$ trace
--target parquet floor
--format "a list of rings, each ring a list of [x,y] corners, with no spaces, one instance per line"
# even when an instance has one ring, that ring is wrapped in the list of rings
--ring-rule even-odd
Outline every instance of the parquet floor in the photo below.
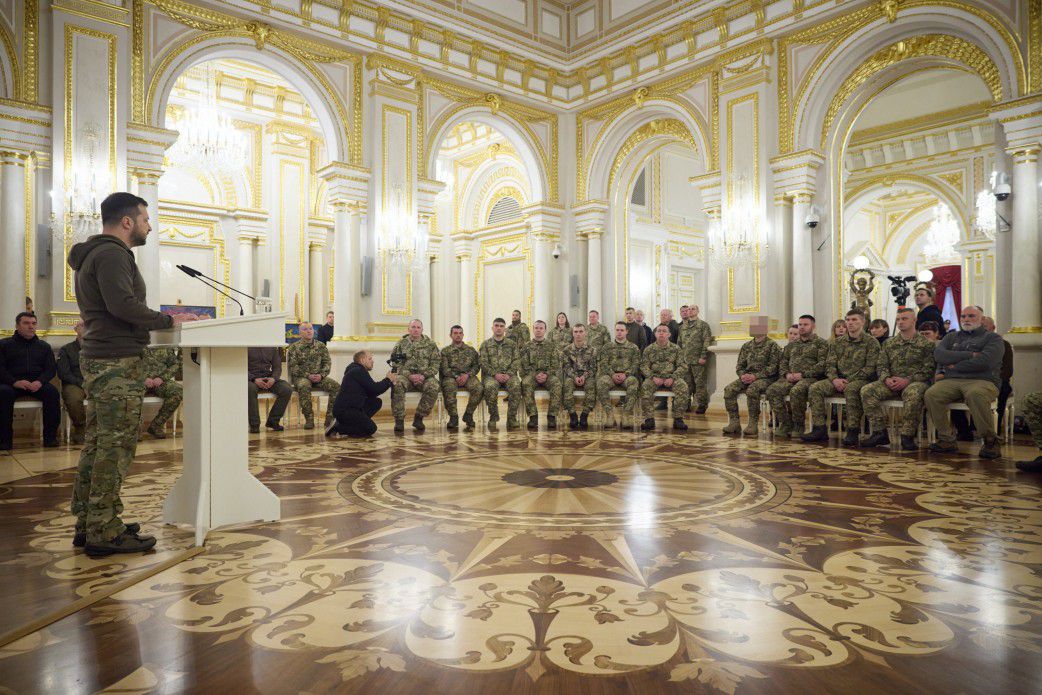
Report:
[[[1040,692],[1042,679],[1042,477],[1017,474],[1011,461],[1033,455],[1025,440],[1000,460],[859,451],[758,438],[720,437],[720,421],[691,417],[689,433],[483,431],[454,435],[432,426],[422,435],[393,436],[385,424],[375,440],[353,443],[297,430],[251,437],[252,467],[282,501],[282,522],[215,531],[202,553],[154,573],[192,545],[189,531],[159,524],[162,501],[179,470],[179,440],[145,443],[124,489],[128,517],[161,538],[155,554],[94,561],[73,550],[67,506],[76,451],[20,449],[0,460],[0,635],[8,633],[136,575],[148,577],[0,648],[0,691],[23,693],[326,693],[523,693]]]

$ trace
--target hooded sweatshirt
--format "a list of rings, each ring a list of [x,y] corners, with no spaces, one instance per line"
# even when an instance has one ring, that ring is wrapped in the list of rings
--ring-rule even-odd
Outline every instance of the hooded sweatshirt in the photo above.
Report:
[[[75,272],[75,291],[80,312],[85,324],[81,353],[86,358],[115,358],[140,356],[150,341],[149,331],[169,328],[173,325],[172,317],[150,309],[145,303],[146,293],[145,283],[138,270],[131,250],[123,241],[112,235],[100,234],[74,245],[70,250],[68,263]]]

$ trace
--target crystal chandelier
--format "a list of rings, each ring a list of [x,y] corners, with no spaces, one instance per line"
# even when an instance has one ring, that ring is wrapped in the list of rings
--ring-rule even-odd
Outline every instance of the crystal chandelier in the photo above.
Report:
[[[428,244],[428,237],[426,232],[411,215],[405,200],[405,195],[401,185],[394,185],[388,196],[388,204],[383,211],[382,222],[377,240],[377,248],[387,265],[405,270],[419,270],[426,264],[426,252]]]
[[[747,177],[739,174],[731,181],[729,202],[719,222],[710,235],[709,255],[713,262],[729,269],[754,266],[763,267],[766,261],[766,245],[759,242],[760,222],[755,193]]]
[[[203,66],[204,73],[196,105],[187,107],[174,124],[179,133],[178,138],[167,154],[170,163],[182,167],[227,174],[242,170],[248,162],[248,145],[246,136],[235,128],[229,115],[218,107],[216,81],[212,65],[208,63]]]
[[[99,168],[97,160],[98,147],[101,137],[100,129],[94,122],[84,126],[77,135],[76,141],[82,142],[82,157],[77,158],[78,164],[71,169],[65,191],[64,208],[64,226],[52,212],[50,226],[54,237],[63,238],[69,243],[77,243],[101,232],[100,201],[107,192],[103,192],[99,184]],[[105,180],[104,172],[101,172],[100,179]],[[52,190],[52,199],[55,194]]]
[[[955,254],[955,246],[959,241],[959,228],[948,206],[942,203],[933,208],[933,219],[927,231],[926,243],[923,252],[928,262],[936,262],[951,259]]]

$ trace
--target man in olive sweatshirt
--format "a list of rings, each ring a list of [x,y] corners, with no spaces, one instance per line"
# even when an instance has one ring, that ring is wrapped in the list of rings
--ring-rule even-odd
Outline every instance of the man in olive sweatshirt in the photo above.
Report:
[[[113,193],[101,203],[102,233],[72,247],[67,261],[75,273],[75,291],[79,311],[85,323],[80,362],[88,404],[85,437],[73,493],[72,511],[76,518],[74,546],[83,546],[90,557],[145,551],[155,546],[155,537],[140,534],[139,524],[123,524],[120,490],[136,451],[144,388],[144,352],[149,343],[151,330],[163,329],[195,317],[189,314],[172,317],[150,309],[145,303],[146,289],[131,249],[145,244],[150,227],[146,200],[129,193]]]

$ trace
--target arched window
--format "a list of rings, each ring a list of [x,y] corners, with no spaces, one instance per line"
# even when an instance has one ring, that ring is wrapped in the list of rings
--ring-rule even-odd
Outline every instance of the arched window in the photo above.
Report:
[[[520,217],[521,213],[521,206],[518,200],[514,197],[510,196],[506,196],[497,201],[490,210],[486,224],[490,226]]]

